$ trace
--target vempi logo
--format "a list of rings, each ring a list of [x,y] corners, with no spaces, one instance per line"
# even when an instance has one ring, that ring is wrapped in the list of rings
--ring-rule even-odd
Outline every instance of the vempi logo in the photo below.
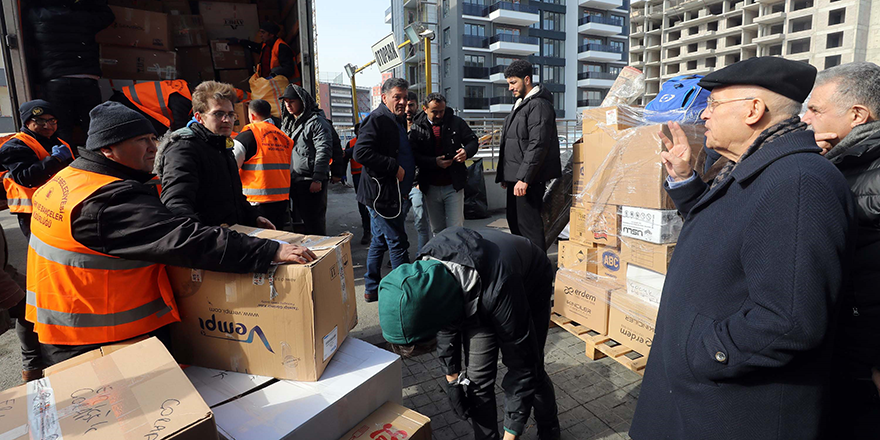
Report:
[[[617,272],[620,268],[620,260],[619,256],[614,253],[610,251],[605,251],[602,256],[602,264],[608,269]]]
[[[230,341],[250,344],[253,342],[255,333],[260,339],[266,348],[270,353],[274,353],[262,329],[258,326],[252,327],[249,333],[246,325],[241,323],[227,322],[222,321],[217,322],[213,313],[211,318],[207,320],[198,317],[203,336]],[[241,336],[248,335],[247,339],[238,339],[208,334],[207,332],[213,332],[215,331],[230,335],[236,334]]]

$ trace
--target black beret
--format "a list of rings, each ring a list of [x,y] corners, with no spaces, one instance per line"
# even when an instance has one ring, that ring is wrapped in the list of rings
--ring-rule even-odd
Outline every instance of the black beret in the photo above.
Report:
[[[49,115],[56,116],[55,112],[50,103],[44,100],[39,99],[30,101],[21,104],[20,109],[20,120],[23,126],[27,121],[33,117],[40,116],[45,114]]]
[[[738,85],[750,85],[762,87],[801,103],[807,99],[813,87],[817,73],[817,68],[804,62],[788,60],[780,57],[767,56],[747,59],[708,74],[699,82],[699,86],[709,90],[719,87]]]

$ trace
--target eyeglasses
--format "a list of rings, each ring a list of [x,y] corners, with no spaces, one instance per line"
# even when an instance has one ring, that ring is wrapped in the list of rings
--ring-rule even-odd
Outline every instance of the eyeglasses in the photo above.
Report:
[[[39,126],[53,125],[57,125],[58,120],[54,118],[48,119],[42,119],[36,118],[32,120]]]
[[[237,120],[237,114],[234,112],[225,113],[227,112],[221,112],[217,112],[209,113],[209,115],[218,120],[229,119],[230,121],[234,121]]]
[[[716,100],[711,97],[707,99],[707,108],[706,110],[708,114],[712,114],[718,106],[727,103],[741,101],[753,100],[758,98],[751,97],[741,98],[737,98],[725,100]]]

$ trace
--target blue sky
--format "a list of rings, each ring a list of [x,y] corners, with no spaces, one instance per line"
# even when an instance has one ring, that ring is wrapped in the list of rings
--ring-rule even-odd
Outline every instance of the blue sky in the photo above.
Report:
[[[371,46],[391,32],[391,24],[385,24],[384,17],[385,11],[390,5],[390,0],[316,0],[315,5],[317,33],[318,66],[319,72],[344,72],[343,66],[348,63],[362,65],[372,59]],[[382,76],[376,67],[372,66],[356,76],[357,85],[371,87],[379,83]]]

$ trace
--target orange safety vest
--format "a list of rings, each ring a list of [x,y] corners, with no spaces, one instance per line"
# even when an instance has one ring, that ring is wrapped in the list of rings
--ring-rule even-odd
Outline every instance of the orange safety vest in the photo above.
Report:
[[[290,172],[290,166],[293,142],[287,135],[270,122],[262,121],[246,125],[241,131],[252,131],[257,144],[257,151],[254,156],[242,164],[240,171],[243,193],[248,201],[254,203],[267,203],[284,201],[288,200],[291,179]]]
[[[6,170],[0,176],[3,177],[3,184],[6,192],[7,202],[11,213],[26,213],[28,214],[32,212],[32,198],[34,193],[39,187],[30,188],[20,185],[14,181]],[[34,151],[40,161],[51,155],[33,136],[20,132],[11,137],[23,142]],[[72,157],[73,152],[69,144],[59,139],[71,152]]]
[[[270,69],[273,69],[281,65],[279,58],[279,49],[282,44],[288,47],[288,44],[279,37],[277,37],[273,45],[271,52],[270,65]],[[300,77],[299,70],[299,63],[295,58],[294,63],[294,78],[287,78],[290,80]],[[256,71],[258,77],[263,77],[269,75],[269,73],[263,74],[261,71],[262,63],[258,63]],[[260,52],[266,47],[264,42]]]
[[[102,187],[120,179],[105,175],[68,167],[58,173],[34,194],[34,207],[28,253],[28,268],[26,319],[34,324],[40,343],[63,345],[82,345],[115,342],[143,335],[180,319],[165,265],[141,261],[123,259],[89,249],[73,238],[71,215],[85,200]]]
[[[185,80],[165,80],[167,81],[146,82],[124,87],[123,90],[124,95],[139,109],[152,117],[167,127],[170,127],[173,119],[172,113],[169,107],[169,102],[170,96],[174,93],[178,93],[185,97],[191,101],[192,97]]]
[[[350,159],[351,173],[353,175],[360,174],[362,171],[362,165],[352,158]],[[347,142],[350,148],[354,148],[357,138],[353,138]]]

